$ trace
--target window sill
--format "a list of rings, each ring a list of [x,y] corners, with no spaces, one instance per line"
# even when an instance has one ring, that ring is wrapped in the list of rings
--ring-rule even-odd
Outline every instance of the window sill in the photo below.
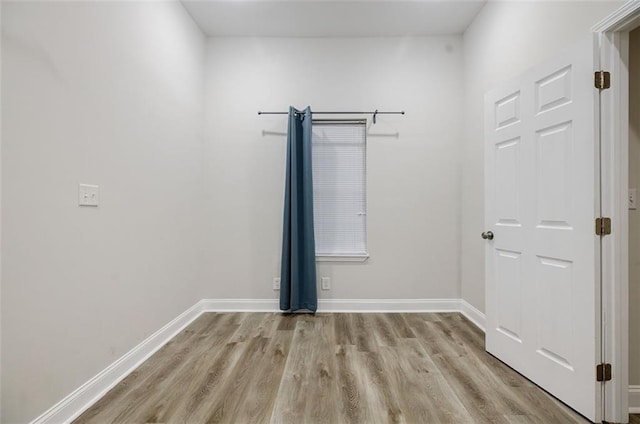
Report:
[[[316,262],[362,262],[366,261],[369,257],[369,255],[365,253],[366,254],[342,255],[316,255]]]

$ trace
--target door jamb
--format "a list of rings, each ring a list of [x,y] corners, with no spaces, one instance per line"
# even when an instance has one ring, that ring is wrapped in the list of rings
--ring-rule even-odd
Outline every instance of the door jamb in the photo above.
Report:
[[[628,344],[629,333],[628,318],[628,193],[628,138],[629,118],[628,114],[629,94],[628,60],[629,54],[629,31],[640,26],[640,1],[632,0],[594,26],[595,42],[600,44],[600,69],[611,72],[611,88],[601,92],[600,146],[601,204],[601,215],[612,218],[613,228],[611,235],[602,238],[602,292],[603,362],[612,363],[612,380],[605,385],[604,401],[605,409],[604,421],[619,423],[628,422],[629,404],[628,375],[629,371]]]

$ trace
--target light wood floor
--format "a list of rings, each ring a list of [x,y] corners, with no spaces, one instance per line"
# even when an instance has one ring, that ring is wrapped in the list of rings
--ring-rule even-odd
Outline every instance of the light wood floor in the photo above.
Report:
[[[206,313],[172,340],[77,419],[74,423],[293,423],[297,424],[312,423],[545,423],[581,423],[588,422],[485,352],[483,333],[460,314],[342,314],[286,315],[271,313]]]

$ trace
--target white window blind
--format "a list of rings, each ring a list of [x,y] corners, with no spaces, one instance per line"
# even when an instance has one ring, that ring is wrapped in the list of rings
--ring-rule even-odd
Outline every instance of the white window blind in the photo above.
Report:
[[[314,213],[316,256],[367,256],[366,238],[366,121],[318,121],[313,122],[312,132]]]

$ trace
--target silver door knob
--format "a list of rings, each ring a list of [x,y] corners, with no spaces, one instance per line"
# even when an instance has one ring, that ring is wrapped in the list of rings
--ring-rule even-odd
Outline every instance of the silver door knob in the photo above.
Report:
[[[488,240],[492,240],[494,237],[494,233],[493,235],[492,231],[486,231],[488,232],[483,232],[481,235],[483,239]]]

